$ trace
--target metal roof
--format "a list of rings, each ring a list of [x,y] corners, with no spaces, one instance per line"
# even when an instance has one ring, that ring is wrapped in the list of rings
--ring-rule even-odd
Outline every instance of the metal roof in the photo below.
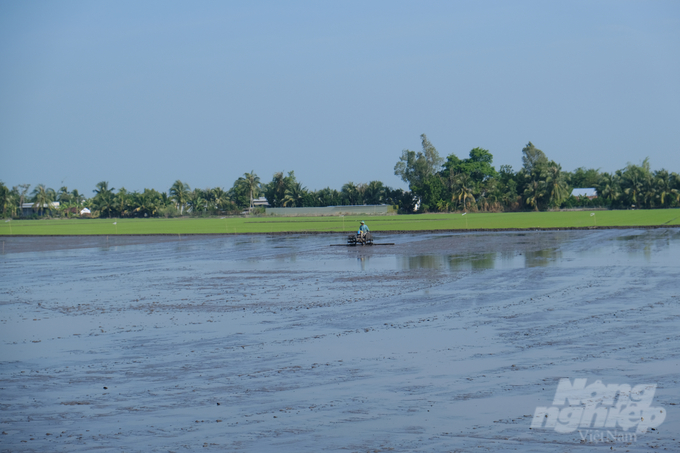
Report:
[[[22,209],[25,208],[33,208],[35,204],[36,203],[23,203],[22,205]],[[59,207],[60,202],[52,202],[48,203],[51,207],[55,208]]]

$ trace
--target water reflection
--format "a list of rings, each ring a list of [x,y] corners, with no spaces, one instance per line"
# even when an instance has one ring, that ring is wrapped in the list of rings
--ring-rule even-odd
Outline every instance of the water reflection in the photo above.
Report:
[[[473,269],[487,269],[494,268],[497,257],[497,253],[485,253],[480,255],[474,255],[470,257],[462,256],[448,256],[447,261],[450,269],[458,270]]]
[[[157,238],[111,237],[82,238],[67,240],[60,238],[4,238],[7,255],[0,255],[1,260],[14,259],[10,250],[20,252],[36,249],[40,251],[71,250],[67,247],[92,248],[93,252],[104,253],[121,260],[134,260],[134,255],[152,253],[162,260],[184,262],[192,259],[214,261],[220,270],[319,271],[321,265],[324,271],[363,272],[369,273],[398,270],[429,269],[443,272],[466,271],[485,269],[515,269],[552,266],[615,265],[636,262],[641,264],[665,262],[677,264],[680,253],[680,229],[582,232],[547,232],[450,235],[400,236],[390,239],[398,245],[384,248],[348,248],[328,247],[333,241],[326,236],[238,237],[161,237]]]
[[[536,251],[527,251],[525,254],[525,267],[540,267],[547,266],[553,262],[561,258],[563,254],[556,248],[549,248]]]
[[[617,236],[611,232],[561,236],[556,234],[545,233],[531,237],[529,241],[517,241],[512,249],[490,252],[475,252],[451,254],[429,254],[405,256],[396,256],[397,268],[402,270],[419,269],[435,269],[445,271],[452,271],[486,269],[508,269],[542,267],[558,265],[563,266],[606,264],[625,262],[676,262],[680,245],[680,230],[675,229],[667,230],[645,230],[637,233]],[[538,249],[532,249],[531,245],[539,245]]]
[[[562,258],[562,254],[557,247],[524,253],[514,252],[491,252],[479,254],[463,255],[437,255],[397,256],[398,268],[402,270],[425,269],[454,270],[452,271],[490,269],[505,269],[547,266]]]
[[[364,255],[358,255],[357,258],[357,260],[360,266],[361,271],[365,271],[366,269],[366,265],[368,264],[369,258],[368,256]]]
[[[662,233],[652,234],[648,232],[617,237],[616,240],[617,246],[621,248],[627,252],[629,259],[635,259],[641,256],[645,258],[645,261],[650,262],[656,252],[669,248],[676,242],[680,242],[680,231],[676,230],[666,230]]]

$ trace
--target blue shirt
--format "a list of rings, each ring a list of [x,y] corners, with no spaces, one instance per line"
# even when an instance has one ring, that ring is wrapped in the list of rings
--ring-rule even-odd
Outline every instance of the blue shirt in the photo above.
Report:
[[[359,231],[367,232],[370,231],[366,224],[362,224],[360,227]]]

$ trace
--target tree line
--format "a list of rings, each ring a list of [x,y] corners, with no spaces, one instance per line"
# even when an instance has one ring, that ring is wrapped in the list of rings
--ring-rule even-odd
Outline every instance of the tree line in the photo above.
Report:
[[[97,184],[90,197],[66,187],[55,190],[40,183],[31,190],[31,184],[22,184],[9,188],[0,181],[0,206],[3,217],[20,217],[23,203],[33,203],[34,216],[78,216],[86,206],[94,217],[155,217],[233,215],[248,212],[262,212],[261,208],[254,207],[253,200],[263,195],[272,207],[316,207],[346,205],[381,204],[393,205],[400,213],[420,212],[487,211],[493,212],[601,207],[617,209],[642,208],[668,208],[680,206],[680,175],[663,169],[652,171],[648,158],[639,165],[631,164],[612,173],[581,167],[572,172],[563,171],[560,164],[550,159],[530,142],[522,150],[522,168],[515,172],[510,165],[501,165],[497,171],[493,165],[493,155],[486,149],[474,147],[464,159],[452,153],[444,159],[423,133],[421,137],[422,150],[403,150],[393,172],[409,185],[409,190],[394,189],[377,180],[364,183],[347,182],[339,191],[328,187],[318,190],[309,190],[298,181],[293,171],[275,173],[270,181],[263,183],[254,171],[239,177],[227,191],[222,188],[193,188],[178,179],[165,193],[152,189],[129,192],[124,187],[117,190],[104,181]],[[595,188],[598,196],[593,199],[571,196],[572,188]]]
[[[652,172],[648,158],[639,165],[629,164],[624,168],[611,173],[601,172],[597,169],[581,167],[572,172],[563,171],[560,164],[548,158],[546,154],[529,142],[522,150],[522,168],[515,172],[510,165],[501,165],[497,171],[493,165],[493,155],[487,150],[478,147],[471,150],[468,157],[462,159],[451,153],[445,160],[423,133],[421,137],[422,151],[404,150],[393,171],[409,184],[410,191],[421,204],[422,211],[514,211],[601,207],[616,209],[645,208],[668,208],[680,206],[680,175],[663,169]],[[598,198],[576,197],[571,195],[574,188],[595,188]]]

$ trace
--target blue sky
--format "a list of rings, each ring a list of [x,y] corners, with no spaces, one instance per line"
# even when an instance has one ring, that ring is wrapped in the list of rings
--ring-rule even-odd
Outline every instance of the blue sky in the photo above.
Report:
[[[87,194],[103,179],[115,188],[167,190],[177,178],[194,187],[231,187],[235,179],[252,169],[267,183],[274,172],[295,170],[298,179],[311,190],[379,179],[392,187],[406,187],[392,171],[403,149],[420,149],[420,134],[425,132],[443,157],[452,153],[464,158],[473,147],[487,148],[494,156],[494,165],[521,166],[521,149],[529,140],[569,171],[582,165],[610,172],[649,157],[653,169],[680,170],[680,1],[573,1],[569,2],[481,1],[268,2],[264,1],[6,1],[0,3],[0,180],[10,187],[21,183],[42,184],[58,189],[62,184]]]

